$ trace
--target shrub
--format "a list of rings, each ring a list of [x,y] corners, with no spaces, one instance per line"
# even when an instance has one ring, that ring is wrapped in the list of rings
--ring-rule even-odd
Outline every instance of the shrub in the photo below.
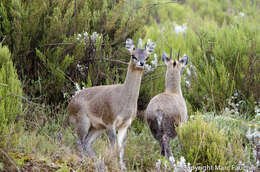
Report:
[[[212,122],[207,123],[203,120],[202,116],[197,115],[193,119],[179,127],[178,127],[177,131],[179,140],[185,154],[187,161],[191,163],[195,166],[196,165],[204,166],[209,165],[215,166],[230,167],[239,163],[240,161],[243,162],[245,161],[244,152],[241,139],[238,137],[234,137],[229,140],[224,131],[225,130],[218,130],[216,126]]]
[[[18,142],[17,133],[14,132],[17,127],[14,123],[22,108],[22,102],[20,97],[22,94],[21,82],[19,80],[15,69],[11,60],[11,55],[7,47],[6,46],[2,47],[1,43],[0,46],[0,148],[3,148],[9,150]],[[1,155],[0,158],[1,160]]]
[[[142,30],[144,22],[144,15],[143,11],[138,11],[133,8],[137,3],[131,3],[121,0],[117,1],[113,0],[98,1],[94,0],[78,0],[52,1],[46,0],[24,1],[13,1],[3,0],[0,4],[0,40],[6,38],[4,43],[8,45],[13,55],[13,60],[19,72],[19,76],[23,79],[26,85],[24,91],[27,95],[35,97],[41,97],[41,101],[47,102],[52,104],[61,103],[64,99],[63,93],[71,93],[74,88],[74,83],[86,82],[88,86],[87,79],[90,78],[92,85],[101,85],[120,81],[124,79],[124,75],[121,76],[117,73],[122,73],[122,64],[112,62],[108,59],[121,59],[128,62],[130,57],[126,50],[122,49],[122,45],[127,37],[133,37],[134,34]],[[88,41],[80,41],[77,35],[87,33]],[[102,38],[98,41],[93,41],[94,33],[96,33]]]
[[[146,38],[150,38],[157,40],[155,52],[160,56],[164,50],[169,54],[172,47],[176,55],[180,48],[181,54],[185,53],[190,56],[190,61],[186,69],[183,74],[183,80],[182,85],[184,97],[191,106],[189,112],[199,109],[206,111],[212,111],[216,112],[220,111],[226,107],[230,107],[228,100],[238,91],[240,96],[236,99],[236,103],[243,102],[244,106],[239,109],[239,113],[245,113],[247,117],[254,115],[254,101],[258,102],[259,96],[259,79],[260,75],[257,71],[259,67],[257,61],[257,57],[259,53],[259,32],[257,32],[260,23],[256,21],[260,19],[253,12],[243,17],[239,17],[235,14],[229,15],[230,23],[228,24],[223,21],[221,25],[212,18],[206,18],[202,21],[203,15],[197,17],[196,13],[191,13],[190,18],[186,18],[184,22],[176,17],[173,18],[174,21],[183,23],[187,22],[188,30],[184,33],[175,33],[173,22],[167,22],[154,25],[150,25],[146,26]],[[164,89],[164,76],[160,74],[165,72],[163,66],[148,77],[152,79],[147,83],[143,84],[140,92],[140,96],[152,97]],[[200,1],[187,1],[186,6],[197,6]],[[219,3],[213,11],[215,14],[216,9],[226,10],[224,6],[220,8]],[[257,12],[256,6],[246,8],[249,12],[254,8]],[[172,10],[178,8],[177,6],[172,6]],[[207,13],[205,16],[213,14]],[[208,4],[204,2],[203,6]]]

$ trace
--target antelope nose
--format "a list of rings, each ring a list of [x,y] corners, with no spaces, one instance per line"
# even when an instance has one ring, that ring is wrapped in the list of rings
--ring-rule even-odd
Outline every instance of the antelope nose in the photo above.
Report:
[[[144,66],[144,62],[140,62],[140,66]]]

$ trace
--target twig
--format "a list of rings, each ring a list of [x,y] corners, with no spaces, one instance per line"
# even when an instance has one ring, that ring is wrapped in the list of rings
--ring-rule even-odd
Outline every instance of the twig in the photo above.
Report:
[[[97,60],[95,61],[101,60],[113,62],[124,64],[128,65],[130,63],[126,62],[125,62],[121,60],[106,58],[91,58],[87,60]]]
[[[7,153],[0,148],[0,150],[2,153],[3,154],[4,154],[11,163],[16,169],[18,172],[20,172],[19,168],[17,166],[13,160],[11,160],[13,159],[9,157]]]
[[[20,95],[12,94],[9,94],[5,95],[6,96],[0,98],[0,104],[2,100],[6,98],[11,96],[21,98],[21,99],[26,101],[27,102],[32,103],[30,104],[40,105],[31,101],[27,98]]]
[[[176,1],[170,1],[168,2],[161,2],[150,4],[145,8],[149,9],[159,5],[163,5],[173,3],[179,3]],[[135,9],[142,9],[146,7],[144,7],[138,7]]]
[[[49,46],[58,45],[71,45],[75,43],[51,43],[49,44],[45,44],[45,46]]]
[[[149,9],[159,5],[163,5],[173,3],[177,3],[177,1],[170,1],[168,2],[160,2],[152,4],[150,4],[147,8]]]
[[[6,34],[1,42],[1,44],[5,41],[6,37]]]
[[[148,75],[147,77],[144,77],[142,81],[148,81],[156,79],[160,77],[164,72],[160,72],[160,73],[152,75]]]

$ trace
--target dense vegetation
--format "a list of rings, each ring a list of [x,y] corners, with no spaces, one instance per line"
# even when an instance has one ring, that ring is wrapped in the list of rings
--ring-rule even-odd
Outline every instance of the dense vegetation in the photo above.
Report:
[[[258,167],[253,152],[256,146],[255,141],[250,140],[252,132],[259,134],[260,117],[260,65],[259,61],[260,53],[260,0],[213,0],[209,1],[199,0],[187,0],[167,1],[147,0],[143,1],[105,0],[101,1],[89,0],[26,0],[22,1],[12,0],[1,0],[0,5],[0,169],[4,171],[38,169],[51,171],[88,170],[94,170],[94,163],[90,160],[82,163],[77,154],[75,143],[76,139],[67,121],[67,103],[78,88],[120,83],[124,82],[129,54],[124,45],[127,38],[131,38],[137,42],[140,37],[145,41],[150,39],[156,42],[155,52],[159,58],[164,51],[169,54],[172,47],[174,56],[178,52],[189,55],[190,59],[188,66],[183,72],[182,90],[188,106],[189,122],[178,129],[179,139],[174,140],[172,144],[174,157],[179,161],[176,166],[187,165],[180,158],[184,157],[193,166],[217,165],[226,166],[238,165],[242,168]],[[159,146],[152,137],[146,124],[142,120],[142,115],[150,99],[157,94],[164,91],[164,79],[165,67],[159,64],[157,69],[143,76],[138,105],[138,119],[133,124],[128,134],[126,145],[126,163],[129,171],[150,171],[156,169],[156,161],[160,158],[165,164],[160,168],[168,168],[169,164],[159,155]],[[95,146],[100,156],[104,157],[104,161],[108,171],[118,170],[118,165],[115,157],[110,154],[107,140],[102,137]],[[204,143],[205,147],[200,147],[200,143]]]

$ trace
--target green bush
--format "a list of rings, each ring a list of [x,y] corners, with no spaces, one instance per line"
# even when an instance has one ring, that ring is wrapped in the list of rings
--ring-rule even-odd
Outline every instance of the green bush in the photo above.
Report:
[[[196,111],[200,109],[204,111],[212,111],[217,112],[222,110],[226,107],[230,108],[228,101],[237,91],[239,95],[234,103],[243,102],[243,106],[238,108],[238,113],[244,113],[247,117],[254,116],[254,102],[259,102],[259,87],[260,75],[258,71],[259,65],[257,59],[260,49],[259,45],[260,38],[259,31],[259,15],[256,14],[259,9],[254,3],[250,7],[250,2],[246,2],[244,11],[238,10],[240,3],[231,3],[228,8],[225,2],[221,3],[214,1],[206,2],[190,0],[183,4],[185,10],[189,15],[182,15],[179,5],[174,4],[165,6],[163,3],[151,9],[154,15],[165,20],[165,15],[169,15],[173,22],[162,20],[156,26],[153,22],[145,27],[146,33],[146,39],[150,38],[156,41],[157,45],[155,51],[159,56],[165,51],[169,54],[172,47],[176,55],[180,48],[182,54],[184,53],[190,56],[190,61],[183,74],[182,90],[188,104],[190,104],[188,112]],[[144,103],[145,97],[149,100],[155,95],[164,90],[164,78],[165,68],[161,67],[149,76],[142,85],[140,93],[140,97]],[[181,25],[186,23],[188,28],[186,33],[176,34],[174,28],[176,22]],[[226,13],[229,8],[236,9],[236,13]],[[160,9],[165,9],[164,14],[156,15],[157,11],[164,11]],[[172,15],[176,10],[180,12],[174,15],[181,15],[182,17]],[[221,19],[223,15],[228,17],[229,22],[226,21],[226,17]],[[244,16],[240,16],[239,12],[244,12]],[[191,86],[187,86],[185,82],[189,82]],[[205,11],[206,12],[197,13],[197,11]],[[153,20],[157,20],[155,16]]]
[[[0,147],[11,146],[13,141],[15,141],[15,139],[10,138],[10,135],[13,135],[12,130],[14,127],[13,123],[14,123],[17,117],[21,112],[22,108],[22,103],[21,99],[22,91],[21,83],[18,78],[16,71],[11,60],[11,55],[7,47],[6,46],[2,47],[1,43],[0,46],[0,136],[2,137],[0,140]]]
[[[197,115],[193,119],[179,127],[178,127],[177,131],[179,140],[185,155],[186,160],[195,166],[196,165],[204,166],[209,165],[216,166],[214,165],[225,167],[230,167],[239,163],[240,161],[243,162],[245,161],[244,148],[243,150],[242,142],[240,137],[234,137],[230,139],[227,137],[224,130],[220,130],[212,123],[207,123],[203,120],[202,116]]]
[[[74,83],[86,83],[86,85],[100,85],[119,82],[123,80],[125,71],[121,69],[127,67],[123,64],[112,62],[108,59],[119,59],[128,62],[130,57],[128,52],[123,48],[126,38],[131,37],[136,33],[143,31],[144,19],[144,11],[135,10],[136,2],[129,2],[122,0],[117,1],[113,0],[98,1],[94,0],[78,0],[52,1],[46,0],[24,1],[13,1],[3,0],[0,4],[0,40],[5,39],[4,43],[7,44],[13,56],[13,60],[17,68],[20,77],[26,85],[24,92],[29,96],[36,97],[40,97],[42,102],[46,102],[54,104],[64,101],[64,94],[71,94],[75,90]],[[83,35],[86,31],[88,34],[88,39],[93,41],[77,40],[79,34]],[[91,38],[95,32],[101,37],[99,41],[95,41]],[[92,84],[87,83],[88,77]]]

